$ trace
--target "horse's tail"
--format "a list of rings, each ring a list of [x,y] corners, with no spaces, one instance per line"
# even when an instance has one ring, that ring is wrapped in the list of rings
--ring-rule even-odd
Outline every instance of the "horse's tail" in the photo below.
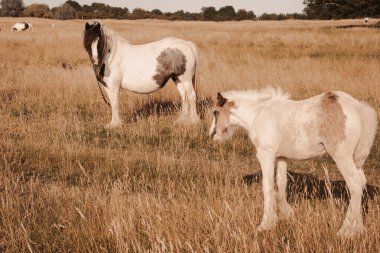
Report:
[[[196,45],[194,43],[190,42],[190,45],[195,57],[194,68],[194,70],[192,78],[192,82],[194,89],[197,95],[197,85],[199,80],[198,69],[197,71],[198,63],[198,51]]]
[[[360,102],[358,108],[361,120],[361,126],[362,130],[360,138],[354,152],[354,161],[357,168],[362,168],[365,161],[369,154],[374,141],[377,129],[377,114],[375,110],[368,104],[364,102]]]

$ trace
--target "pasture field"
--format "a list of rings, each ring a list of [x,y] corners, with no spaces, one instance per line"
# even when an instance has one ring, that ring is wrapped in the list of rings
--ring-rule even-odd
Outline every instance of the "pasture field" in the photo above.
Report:
[[[82,46],[82,34],[85,22],[81,20],[65,21],[24,18],[34,26],[32,32],[10,32],[11,26],[21,19],[0,18],[0,51],[0,252],[364,252],[380,252],[380,210],[379,197],[369,202],[369,212],[365,219],[366,232],[362,237],[341,241],[335,235],[342,223],[347,206],[340,201],[300,199],[291,204],[295,212],[295,219],[279,223],[276,230],[257,234],[256,227],[262,219],[263,197],[261,185],[245,185],[242,180],[243,176],[260,170],[254,148],[243,131],[238,132],[234,138],[224,143],[213,142],[208,136],[212,106],[217,90],[259,88],[269,85],[279,86],[291,93],[293,98],[301,99],[331,90],[341,90],[369,103],[380,113],[380,30],[363,28],[335,29],[337,25],[359,24],[363,20],[324,21],[238,22],[217,23],[208,22],[128,21],[102,20],[103,24],[110,27],[134,44],[145,43],[169,36],[174,36],[194,41],[198,48],[200,57],[198,91],[202,123],[193,127],[173,124],[177,116],[180,98],[172,82],[159,92],[149,95],[139,95],[123,90],[121,94],[121,109],[124,125],[121,129],[107,130],[103,127],[110,121],[110,110],[102,100],[88,57]],[[290,171],[311,173],[321,178],[342,179],[335,165],[327,155],[311,160],[289,162]],[[368,182],[380,186],[380,137],[378,133],[370,155],[364,167]]]

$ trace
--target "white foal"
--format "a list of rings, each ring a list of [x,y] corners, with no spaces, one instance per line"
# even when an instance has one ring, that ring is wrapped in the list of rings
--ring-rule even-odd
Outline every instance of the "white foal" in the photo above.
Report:
[[[306,159],[327,153],[333,158],[345,180],[349,189],[351,197],[346,216],[337,235],[347,237],[362,233],[364,229],[361,205],[361,199],[366,180],[362,167],[370,151],[375,137],[377,126],[377,115],[373,108],[367,104],[359,101],[344,92],[338,91],[324,93],[311,98],[299,101],[290,100],[288,95],[279,89],[268,88],[263,90],[233,91],[218,93],[217,102],[214,112],[214,118],[210,130],[210,136],[215,140],[224,140],[232,137],[237,125],[247,130],[252,143],[256,146],[258,159],[260,163],[263,175],[264,209],[263,219],[257,230],[268,230],[274,228],[278,220],[276,208],[286,217],[293,217],[293,211],[286,198],[286,181],[287,159]],[[274,187],[275,167],[277,167],[277,177],[278,195]]]
[[[145,94],[154,92],[162,88],[170,78],[174,81],[182,99],[182,108],[179,121],[185,123],[196,123],[200,121],[199,117],[196,110],[196,94],[195,90],[196,80],[197,51],[196,47],[192,42],[186,41],[176,38],[167,38],[147,44],[139,45],[132,45],[112,31],[103,26],[97,22],[93,24],[86,23],[85,27],[83,44],[94,66],[95,73],[98,80],[104,87],[107,92],[110,101],[112,112],[112,119],[107,128],[122,127],[122,122],[119,115],[119,108],[118,99],[120,87],[138,93]]]

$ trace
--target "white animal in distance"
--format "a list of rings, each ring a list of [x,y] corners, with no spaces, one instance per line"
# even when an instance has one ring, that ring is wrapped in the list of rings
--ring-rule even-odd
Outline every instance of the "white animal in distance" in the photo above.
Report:
[[[19,22],[17,23],[13,26],[11,30],[14,31],[31,31],[32,29],[32,24],[24,22]]]

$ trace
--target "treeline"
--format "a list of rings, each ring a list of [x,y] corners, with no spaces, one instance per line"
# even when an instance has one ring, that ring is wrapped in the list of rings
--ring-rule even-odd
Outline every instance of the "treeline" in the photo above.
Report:
[[[127,8],[115,7],[102,3],[93,3],[90,5],[85,5],[81,6],[78,2],[70,0],[60,6],[50,9],[47,4],[32,4],[25,7],[22,0],[1,0],[0,16],[18,16],[60,19],[64,20],[71,19],[152,19],[175,20],[200,20],[207,21],[258,20],[273,20],[296,19],[306,19],[305,15],[296,13],[292,14],[277,14],[273,13],[269,14],[265,13],[258,17],[252,11],[248,11],[244,9],[235,10],[232,6],[225,6],[218,9],[214,7],[203,7],[199,13],[186,12],[182,10],[174,12],[163,12],[159,9],[155,9],[148,11],[141,8],[136,8],[131,11]]]
[[[304,0],[304,13],[308,19],[340,19],[361,18],[365,17],[380,18],[380,0]]]
[[[31,17],[50,18],[66,20],[69,19],[152,19],[175,20],[197,20],[216,21],[239,20],[254,20],[257,18],[253,11],[247,11],[244,9],[235,10],[232,6],[221,7],[218,11],[213,7],[203,7],[200,13],[192,13],[181,10],[174,12],[163,12],[158,9],[148,11],[141,8],[136,8],[131,11],[127,8],[115,7],[102,3],[93,3],[90,5],[85,5],[81,6],[78,2],[70,0],[59,6],[51,9],[45,4],[32,4],[25,7],[22,0],[1,0],[0,16],[20,16]]]
[[[70,0],[59,6],[51,9],[45,4],[32,4],[28,6],[24,6],[23,0],[1,0],[0,16],[15,16],[36,17],[58,19],[150,19],[177,20],[193,20],[216,21],[247,20],[273,20],[296,19],[337,19],[356,18],[371,17],[373,18],[380,17],[380,0],[303,0],[305,7],[302,13],[283,14],[265,13],[257,17],[253,11],[248,11],[244,9],[235,10],[232,6],[225,6],[218,9],[214,7],[203,7],[199,13],[186,12],[182,10],[174,12],[163,12],[158,9],[148,11],[141,8],[136,8],[131,11],[127,8],[113,7],[103,3],[94,3],[82,6],[76,1]]]

